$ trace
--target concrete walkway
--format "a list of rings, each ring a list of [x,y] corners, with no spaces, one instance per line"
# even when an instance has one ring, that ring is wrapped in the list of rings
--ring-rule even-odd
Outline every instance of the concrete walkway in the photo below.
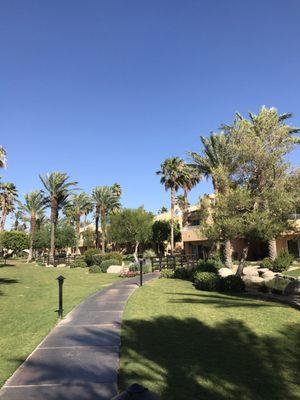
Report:
[[[108,400],[117,394],[117,383],[119,362],[120,332],[122,316],[128,297],[138,288],[139,276],[118,282],[91,296],[69,313],[51,332],[6,383],[0,392],[0,400]],[[158,275],[156,273],[144,275],[144,283]]]

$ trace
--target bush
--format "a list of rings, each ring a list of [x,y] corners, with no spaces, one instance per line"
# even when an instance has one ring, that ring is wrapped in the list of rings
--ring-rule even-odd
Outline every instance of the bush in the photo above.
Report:
[[[155,257],[156,255],[155,251],[151,249],[146,249],[148,250],[145,250],[143,254],[143,258],[147,259],[148,258]]]
[[[106,260],[112,260],[112,258],[115,262],[116,263],[110,265],[122,265],[123,257],[121,253],[117,252],[111,252],[107,253],[101,254],[103,261]]]
[[[134,260],[134,255],[132,254],[126,254],[128,255],[124,255],[123,258],[124,261],[134,262],[135,258]]]
[[[92,273],[102,273],[102,269],[101,266],[97,265],[93,265],[89,267],[89,272]]]
[[[286,251],[280,253],[273,263],[271,269],[275,272],[281,272],[287,269],[292,263],[294,259],[293,255],[292,255]]]
[[[271,269],[272,267],[272,263],[270,259],[268,258],[264,258],[259,264],[261,268],[266,268]]]
[[[0,241],[1,247],[2,247],[8,250],[12,250],[17,254],[21,252],[29,247],[29,238],[27,233],[19,231],[3,231],[0,236]]]
[[[129,270],[130,272],[134,272],[139,271],[139,267],[140,268],[138,263],[131,263],[129,266]]]
[[[183,267],[178,267],[180,268],[176,268],[174,272],[174,278],[177,279],[181,279],[185,280],[189,279],[188,269],[187,271],[187,269]]]
[[[84,255],[85,259],[85,261],[89,267],[90,266],[93,265],[93,256],[97,254],[100,254],[100,250],[98,249],[96,249],[92,248],[94,249],[90,249],[86,251],[85,251]]]
[[[220,268],[224,267],[223,263],[219,260],[210,259],[204,260],[200,259],[197,264],[196,271],[199,272],[210,272],[217,273]]]
[[[142,266],[143,273],[148,273],[152,272],[152,268],[151,264],[148,264],[147,263],[143,264],[143,268]]]
[[[102,261],[102,262],[100,267],[103,273],[107,272],[107,269],[112,265],[120,265],[119,260],[113,259],[110,259]]]
[[[194,275],[194,283],[195,287],[199,290],[208,291],[216,291],[219,289],[220,279],[218,275],[218,274],[211,272],[196,272]]]
[[[80,257],[76,257],[74,261],[70,266],[70,268],[85,268],[87,267],[87,263],[85,261],[85,257],[83,256],[78,256]]]
[[[174,271],[169,269],[162,269],[160,273],[160,277],[163,278],[174,278]]]
[[[92,264],[92,265],[96,265],[100,266],[103,260],[103,254],[95,254],[91,256]]]
[[[241,277],[233,275],[229,275],[231,276],[224,277],[220,279],[220,291],[229,292],[241,292],[245,291],[245,284]]]

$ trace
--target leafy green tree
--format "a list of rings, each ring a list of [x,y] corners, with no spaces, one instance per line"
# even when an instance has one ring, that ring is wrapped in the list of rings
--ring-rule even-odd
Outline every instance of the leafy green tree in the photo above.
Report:
[[[171,234],[171,226],[170,221],[164,220],[158,220],[153,223],[152,228],[152,241],[156,244],[158,249],[158,253],[160,253],[162,249],[164,252],[164,243],[166,242],[170,242]],[[178,223],[174,225],[174,241],[177,242],[181,241],[181,232],[179,224]]]
[[[276,213],[271,211],[276,209],[277,200],[274,192],[283,200],[286,187],[286,181],[288,178],[288,170],[289,166],[285,158],[293,149],[295,145],[300,143],[300,138],[294,135],[300,132],[300,128],[296,128],[285,123],[292,115],[288,113],[280,115],[275,108],[270,108],[262,107],[258,114],[250,113],[248,120],[237,113],[233,126],[225,127],[230,134],[232,144],[232,148],[237,157],[238,173],[240,179],[246,183],[256,201],[255,207],[260,209],[262,213],[268,212],[274,227],[278,225],[278,218]],[[276,240],[274,236],[269,239],[269,257],[273,262],[277,256]],[[283,203],[284,209],[288,209],[290,200],[287,195],[285,206]],[[278,230],[274,228],[274,235],[277,234]],[[282,217],[282,213],[280,213],[280,220]]]
[[[59,211],[61,208],[65,207],[69,200],[71,195],[77,184],[77,182],[70,182],[69,177],[66,173],[58,172],[54,172],[43,176],[39,175],[44,187],[47,194],[47,201],[50,206],[51,211],[50,214],[51,232],[50,255],[50,259],[52,263],[55,255],[55,239],[56,229]]]
[[[96,248],[99,248],[100,241],[99,228],[99,220],[101,217],[101,231],[102,249],[103,253],[105,252],[106,234],[106,227],[109,216],[116,211],[120,209],[120,204],[119,197],[116,192],[112,187],[106,186],[98,186],[93,190],[92,194],[92,198],[94,202],[95,208],[95,228],[96,244]]]
[[[56,229],[55,244],[55,248],[60,250],[76,246],[76,233],[74,227],[65,221],[59,221],[57,224]],[[36,233],[34,239],[33,247],[37,250],[42,250],[44,251],[51,248],[51,223],[47,223],[40,228]]]
[[[24,232],[16,231],[5,231],[1,233],[0,238],[1,247],[8,250],[13,250],[14,253],[18,253],[26,249],[28,249],[29,241],[28,235]]]
[[[110,239],[114,242],[118,244],[125,245],[130,245],[134,246],[134,256],[137,263],[138,257],[139,245],[143,243],[150,243],[152,238],[152,231],[153,217],[152,213],[145,211],[143,207],[140,207],[136,209],[131,209],[127,208],[123,209],[119,212],[111,216],[110,221],[109,233]]]
[[[89,248],[94,247],[95,245],[95,234],[93,229],[89,227],[83,232],[83,245]]]
[[[0,186],[0,206],[2,213],[0,223],[0,231],[3,231],[5,227],[6,220],[8,215],[15,210],[15,204],[17,197],[18,193],[16,187],[13,183],[1,183]]]
[[[162,176],[161,177],[160,183],[165,186],[165,190],[170,190],[171,194],[171,252],[173,255],[174,249],[174,229],[175,215],[176,195],[177,191],[182,187],[184,183],[183,178],[183,174],[182,172],[185,165],[184,161],[178,157],[172,157],[165,160],[161,165],[161,169],[155,173]]]
[[[36,228],[37,220],[41,215],[44,211],[46,207],[46,202],[44,197],[41,191],[32,191],[34,192],[27,193],[24,197],[24,204],[20,203],[20,207],[24,214],[28,215],[30,221],[29,244],[29,252],[27,262],[31,261],[33,257],[33,249],[34,237],[36,232]]]

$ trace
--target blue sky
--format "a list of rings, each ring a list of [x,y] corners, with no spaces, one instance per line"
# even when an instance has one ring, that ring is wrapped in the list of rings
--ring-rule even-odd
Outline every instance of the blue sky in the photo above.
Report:
[[[200,150],[199,136],[217,130],[220,124],[231,122],[235,112],[258,111],[261,105],[274,106],[281,112],[293,111],[295,125],[300,125],[299,95],[300,91],[300,2],[296,0],[253,0],[249,2],[237,0],[184,1],[172,0],[114,0],[79,0],[26,1],[2,0],[0,11],[0,142],[8,151],[8,169],[2,172],[3,180],[16,182],[21,195],[40,186],[38,174],[53,171],[66,171],[88,192],[97,185],[120,183],[124,190],[123,205],[133,207],[144,204],[147,209],[155,211],[163,205],[169,205],[169,196],[160,184],[155,172],[166,157],[177,155],[184,158],[189,150]],[[202,182],[191,193],[191,202],[196,202],[200,194],[211,192],[210,182]],[[292,163],[300,166],[300,149],[291,156]]]

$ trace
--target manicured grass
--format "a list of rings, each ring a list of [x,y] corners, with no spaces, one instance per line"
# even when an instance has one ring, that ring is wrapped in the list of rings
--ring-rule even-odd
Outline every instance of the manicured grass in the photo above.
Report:
[[[294,277],[300,277],[300,266],[299,268],[291,271],[284,272],[284,275],[286,275]]]
[[[23,264],[19,262],[10,262],[11,265],[0,267],[0,383],[0,387],[4,382],[48,333],[57,321],[58,285],[55,277],[61,274],[66,278],[64,282],[64,306],[65,314],[70,311],[73,307],[90,294],[119,279],[115,274],[90,274],[84,269],[55,269]]]
[[[160,279],[149,283],[136,291],[130,298],[126,308],[122,328],[121,369],[121,389],[134,382],[139,382],[160,395],[162,400],[185,400],[189,399],[218,400],[283,400],[300,400],[300,312],[281,304],[251,299],[245,295],[237,296],[195,290],[190,282],[167,279]]]

